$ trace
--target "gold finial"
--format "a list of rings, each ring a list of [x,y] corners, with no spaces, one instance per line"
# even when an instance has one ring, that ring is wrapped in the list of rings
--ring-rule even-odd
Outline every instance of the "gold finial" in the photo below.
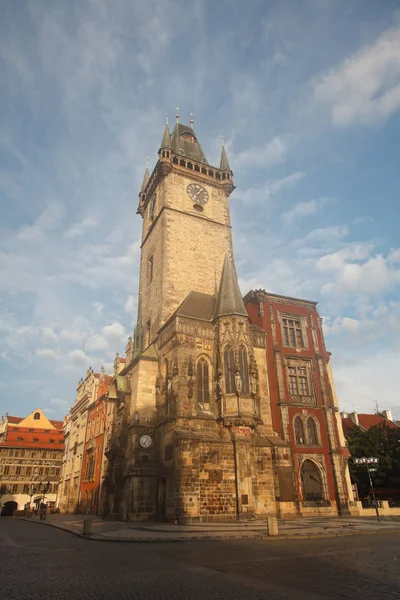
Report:
[[[193,130],[194,128],[194,124],[193,113],[190,113],[190,126]]]
[[[169,123],[169,116],[167,112],[166,117],[166,125],[170,124]]]
[[[178,106],[176,109],[176,123],[179,123],[179,110],[180,110]]]
[[[149,158],[146,158],[146,170],[148,168],[149,162]]]
[[[221,137],[222,147],[224,147],[224,137]]]

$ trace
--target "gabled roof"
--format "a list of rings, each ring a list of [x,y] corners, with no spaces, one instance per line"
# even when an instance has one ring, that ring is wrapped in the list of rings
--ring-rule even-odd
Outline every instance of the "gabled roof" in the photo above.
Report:
[[[238,315],[248,317],[248,316],[239,287],[235,266],[232,258],[227,253],[225,257],[216,304],[214,318],[230,315]]]
[[[396,426],[394,422],[388,420],[382,416],[378,414],[358,414],[358,418],[360,426],[367,430],[377,425],[385,425],[394,429]]]

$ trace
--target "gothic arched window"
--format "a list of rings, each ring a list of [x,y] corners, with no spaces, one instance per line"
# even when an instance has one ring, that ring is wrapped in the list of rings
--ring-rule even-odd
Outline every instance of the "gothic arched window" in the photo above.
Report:
[[[301,475],[303,494],[303,501],[320,501],[324,499],[324,488],[320,470],[314,462],[310,460],[305,460],[302,465],[301,470]]]
[[[303,445],[304,443],[304,430],[303,423],[300,417],[298,415],[295,419],[294,424],[295,440],[297,445]]]
[[[235,393],[235,366],[234,355],[233,350],[231,346],[227,346],[224,351],[224,363],[225,385],[225,390],[227,394]]]
[[[249,394],[249,374],[248,365],[247,350],[242,344],[239,349],[238,357],[239,359],[239,369],[242,381],[242,394]]]
[[[309,417],[307,421],[307,437],[308,445],[310,445],[314,446],[318,444],[318,440],[317,429],[315,421],[312,417]]]
[[[197,400],[199,404],[204,404],[209,402],[209,366],[207,360],[204,358],[200,358],[197,363]]]

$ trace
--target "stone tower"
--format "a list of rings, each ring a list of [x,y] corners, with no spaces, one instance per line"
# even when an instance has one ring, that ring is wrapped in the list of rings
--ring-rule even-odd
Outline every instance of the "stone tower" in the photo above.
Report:
[[[148,347],[161,327],[192,290],[212,295],[219,280],[226,251],[232,257],[232,242],[228,198],[233,189],[232,175],[224,148],[221,158],[221,165],[219,169],[209,165],[192,125],[187,126],[177,122],[171,136],[167,123],[158,154],[158,162],[150,177],[146,170],[140,195],[138,211],[143,219],[140,278],[141,326],[144,333],[144,346]]]
[[[126,366],[115,375],[112,394],[118,400],[112,439],[108,448],[107,511],[131,519],[176,519],[183,521],[259,518],[276,514],[276,498],[280,499],[281,514],[295,512],[294,497],[290,492],[291,462],[289,447],[273,432],[267,370],[265,332],[250,321],[240,291],[233,259],[228,197],[234,188],[226,150],[222,147],[220,168],[209,165],[192,126],[181,125],[177,120],[173,133],[166,124],[156,166],[151,174],[146,170],[139,197],[138,213],[143,217],[138,320],[133,341],[128,343]],[[286,494],[280,495],[278,478],[285,477]]]

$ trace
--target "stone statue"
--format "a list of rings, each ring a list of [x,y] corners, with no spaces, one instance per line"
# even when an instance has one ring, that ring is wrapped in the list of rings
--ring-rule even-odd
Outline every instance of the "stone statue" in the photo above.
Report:
[[[257,394],[257,377],[256,373],[253,372],[251,375],[251,383],[250,381],[251,388],[251,392],[253,396],[256,396]]]
[[[187,383],[188,391],[188,397],[190,400],[193,396],[194,388],[194,382],[193,377],[190,376],[188,379]]]
[[[235,386],[237,394],[240,394],[242,390],[242,379],[239,370],[237,370],[235,374]]]

